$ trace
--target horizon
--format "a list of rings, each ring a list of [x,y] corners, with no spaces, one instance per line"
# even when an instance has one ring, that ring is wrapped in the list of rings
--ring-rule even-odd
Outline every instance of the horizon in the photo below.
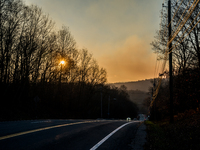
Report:
[[[128,81],[120,82],[108,83],[106,84],[111,84],[124,83],[129,83],[143,81],[150,80],[157,79],[155,78],[148,78],[150,79],[145,79],[133,81]]]

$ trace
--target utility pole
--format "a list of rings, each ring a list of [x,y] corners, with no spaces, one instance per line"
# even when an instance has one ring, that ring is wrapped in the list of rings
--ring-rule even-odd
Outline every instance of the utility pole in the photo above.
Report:
[[[156,98],[154,101],[154,116],[155,122],[157,119],[155,118],[157,118],[156,105]],[[152,98],[153,96],[153,95],[155,87],[155,78],[154,81],[152,89]]]
[[[103,117],[102,110],[102,87],[101,90],[101,119]]]
[[[108,117],[109,119],[110,111],[109,113],[110,107],[110,96],[109,94],[108,105]]]
[[[169,76],[170,76],[169,80],[169,84],[170,98],[170,123],[173,123],[174,122],[173,111],[173,83],[172,68],[172,50],[171,52],[172,45],[172,41],[169,45],[169,51],[170,49],[169,54]],[[168,41],[170,41],[171,37],[171,23],[172,25],[171,18],[171,0],[169,0],[168,3],[168,23],[169,27],[168,28],[169,36]]]

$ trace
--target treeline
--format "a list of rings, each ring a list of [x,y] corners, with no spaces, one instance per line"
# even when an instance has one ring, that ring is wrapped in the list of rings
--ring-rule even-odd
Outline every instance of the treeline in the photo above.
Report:
[[[103,109],[109,110],[105,106],[109,95],[104,93],[115,93],[115,97],[119,98],[116,103],[115,112],[116,110],[115,117],[128,117],[125,115],[136,115],[135,106],[131,104],[125,94],[119,89],[109,87],[105,85],[107,79],[106,76],[106,69],[99,67],[97,62],[88,51],[87,49],[77,49],[76,42],[74,38],[70,32],[68,27],[64,26],[59,30],[57,32],[54,27],[54,23],[49,17],[49,16],[43,13],[41,8],[33,5],[27,6],[20,0],[0,0],[0,79],[1,104],[0,107],[0,120],[26,119],[45,118],[95,118],[100,117],[100,87],[104,89],[103,100]],[[120,114],[117,110],[121,110]],[[128,107],[125,109],[121,107],[123,107]]]
[[[186,23],[180,31],[176,36],[172,44],[178,45],[172,50],[173,58],[173,95],[174,111],[174,115],[178,115],[190,110],[198,111],[200,106],[199,100],[200,94],[200,45],[199,41],[200,37],[200,26],[196,25],[199,20],[198,14],[200,10],[200,2],[194,10],[194,11],[188,19]],[[169,82],[163,82],[160,88],[159,93],[151,110],[152,119],[163,119],[168,118],[169,114]],[[164,52],[166,48],[166,44],[168,40],[167,27],[167,12],[163,12],[162,17],[163,16],[161,24],[161,30],[157,32],[155,39],[151,44],[153,47],[154,52],[158,54],[158,60],[162,60]],[[176,14],[175,15],[172,22],[172,27],[175,32],[176,30],[182,20],[187,14],[189,8],[194,6],[195,1],[193,0],[190,1],[184,0],[177,4],[176,1],[172,1],[172,5],[176,5],[172,8],[172,14]],[[166,69],[164,75],[167,79],[169,76],[168,71]],[[150,98],[145,101],[150,103]],[[179,5],[181,7],[178,9]],[[182,39],[185,37],[184,41]]]

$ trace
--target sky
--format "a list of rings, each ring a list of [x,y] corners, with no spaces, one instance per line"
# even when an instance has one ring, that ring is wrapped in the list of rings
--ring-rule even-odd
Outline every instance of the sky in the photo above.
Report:
[[[154,39],[156,32],[159,28],[160,18],[160,11],[162,8],[162,4],[163,0],[24,0],[25,4],[29,5],[33,4],[41,7],[44,13],[49,15],[49,16],[56,24],[56,28],[60,29],[63,25],[67,26],[77,43],[77,47],[80,49],[85,48],[90,52],[97,61],[99,65],[107,70],[107,75],[108,83],[123,82],[127,82],[155,78],[154,74],[156,62],[156,54],[153,53],[152,48],[150,44]]]

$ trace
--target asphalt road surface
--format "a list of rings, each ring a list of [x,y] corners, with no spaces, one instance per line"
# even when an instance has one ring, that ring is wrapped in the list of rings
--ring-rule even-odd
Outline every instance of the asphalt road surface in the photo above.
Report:
[[[33,149],[52,150],[96,150],[94,149],[101,150],[127,150],[132,149],[130,145],[135,136],[139,123],[139,121],[134,121],[128,122],[124,120],[39,120],[35,121],[27,121],[5,122],[0,122],[0,150],[29,150]]]

